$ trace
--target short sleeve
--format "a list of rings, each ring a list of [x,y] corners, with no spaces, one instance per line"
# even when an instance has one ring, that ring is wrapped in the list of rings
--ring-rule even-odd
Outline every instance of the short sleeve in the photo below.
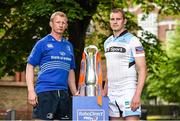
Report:
[[[43,42],[38,41],[33,48],[27,60],[27,64],[28,63],[34,66],[35,68],[35,66],[40,64],[41,55],[43,46],[42,43]]]
[[[132,37],[130,43],[130,44],[132,51],[134,57],[140,57],[145,56],[144,48],[143,47],[141,43],[137,37]]]

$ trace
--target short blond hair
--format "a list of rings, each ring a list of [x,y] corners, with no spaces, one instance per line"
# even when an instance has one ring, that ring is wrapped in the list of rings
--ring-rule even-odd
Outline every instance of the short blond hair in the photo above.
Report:
[[[121,13],[123,17],[124,20],[126,18],[125,13],[122,9],[118,8],[113,8],[111,11],[111,13]]]
[[[56,16],[65,17],[68,22],[68,19],[65,13],[60,11],[56,11],[58,12],[54,12],[51,16],[50,18],[50,22],[52,22],[55,17]]]

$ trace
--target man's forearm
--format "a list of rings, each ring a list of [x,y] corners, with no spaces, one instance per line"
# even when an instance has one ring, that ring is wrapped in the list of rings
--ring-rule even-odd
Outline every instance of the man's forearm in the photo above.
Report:
[[[76,87],[75,75],[74,70],[70,70],[68,80],[68,84],[71,91],[72,95],[77,95],[78,91]]]
[[[144,68],[140,70],[138,74],[138,81],[137,88],[135,93],[136,95],[141,96],[141,95],[143,89],[146,78],[147,74],[146,68]]]
[[[34,67],[32,65],[28,64],[27,63],[26,72],[26,80],[28,91],[29,92],[35,91],[34,88]]]

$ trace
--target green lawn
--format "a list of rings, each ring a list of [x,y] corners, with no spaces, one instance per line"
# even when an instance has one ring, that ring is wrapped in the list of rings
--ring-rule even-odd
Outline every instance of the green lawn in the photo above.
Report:
[[[180,116],[176,117],[176,118],[171,115],[162,115],[164,116],[160,115],[151,115],[153,116],[149,115],[151,116],[147,116],[147,120],[152,120],[150,121],[155,120],[180,120]]]

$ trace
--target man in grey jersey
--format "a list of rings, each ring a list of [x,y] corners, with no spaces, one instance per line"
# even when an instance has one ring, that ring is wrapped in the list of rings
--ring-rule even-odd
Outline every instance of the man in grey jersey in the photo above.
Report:
[[[113,31],[113,35],[112,35],[105,41],[104,46],[106,60],[107,72],[107,82],[105,85],[105,92],[108,96],[110,100],[109,106],[109,110],[110,120],[139,120],[139,117],[141,113],[140,104],[141,99],[141,95],[145,81],[147,73],[146,67],[145,54],[143,47],[138,38],[127,31],[125,27],[126,21],[124,12],[120,9],[114,9],[111,11],[110,18],[110,26]]]

